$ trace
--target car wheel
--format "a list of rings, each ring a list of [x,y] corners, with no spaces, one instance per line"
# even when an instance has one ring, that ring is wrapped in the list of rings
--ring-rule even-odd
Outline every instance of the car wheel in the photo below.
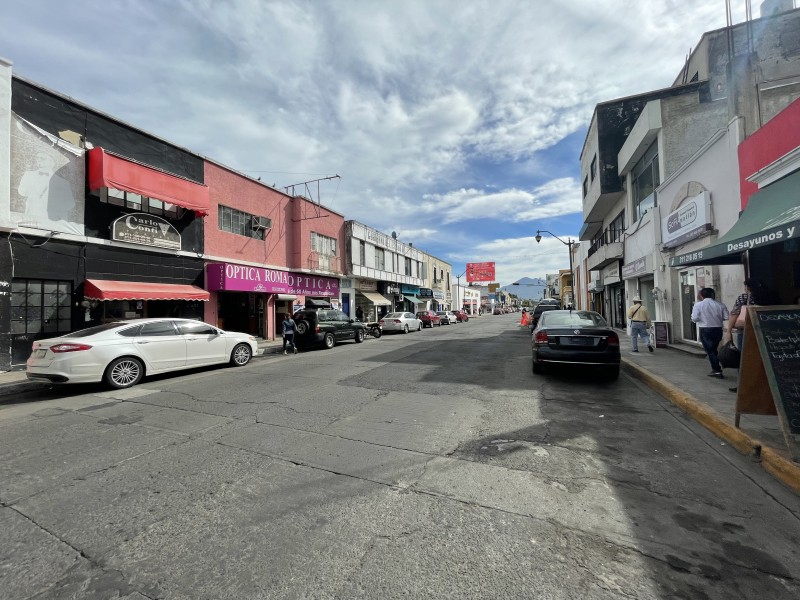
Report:
[[[371,334],[374,338],[379,339],[382,335],[382,329],[379,327],[375,327],[371,330]]]
[[[355,335],[355,342],[358,343],[362,343],[364,340],[364,331],[359,329],[360,330],[356,330]]]
[[[144,368],[142,362],[136,358],[126,357],[116,359],[109,364],[105,371],[104,378],[107,384],[111,387],[117,389],[122,389],[131,387],[135,385],[142,379],[144,372]]]
[[[296,331],[298,335],[304,335],[308,332],[309,328],[309,325],[307,321],[300,321],[296,323]]]
[[[241,367],[249,363],[252,357],[252,349],[247,343],[240,343],[235,346],[232,351],[230,362],[233,366]]]
[[[326,349],[332,349],[335,345],[335,339],[332,333],[326,333],[324,336],[323,340],[323,344]]]
[[[535,374],[542,374],[543,372],[543,366],[539,363],[533,360],[532,365],[532,372]]]
[[[607,367],[604,372],[605,378],[610,381],[618,380],[620,373],[620,369],[619,365],[616,365],[612,367]]]
[[[422,330],[422,326],[423,325],[419,324],[417,330],[417,331],[421,331]]]
[[[403,326],[403,334],[408,334],[409,332],[409,328],[407,324]]]

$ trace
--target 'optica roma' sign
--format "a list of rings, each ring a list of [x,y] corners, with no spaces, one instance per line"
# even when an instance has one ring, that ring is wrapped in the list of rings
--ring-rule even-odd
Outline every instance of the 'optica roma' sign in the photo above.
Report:
[[[207,272],[207,291],[232,291],[308,295],[326,297],[339,297],[339,280],[334,278],[242,265],[238,265],[227,263],[211,263],[206,266]]]

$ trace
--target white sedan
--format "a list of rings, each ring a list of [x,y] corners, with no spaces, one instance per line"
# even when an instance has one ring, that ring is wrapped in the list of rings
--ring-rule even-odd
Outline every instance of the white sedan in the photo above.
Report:
[[[104,381],[113,388],[127,388],[136,384],[146,375],[161,373],[222,363],[229,363],[234,366],[245,366],[257,351],[257,339],[249,334],[224,331],[200,321],[184,319],[152,318],[109,323],[74,332],[60,337],[34,341],[26,372],[28,379],[56,383],[83,383]]]
[[[406,312],[395,312],[389,313],[380,319],[379,323],[383,333],[390,332],[396,332],[409,333],[409,331],[422,331],[422,321],[417,318],[414,313]]]

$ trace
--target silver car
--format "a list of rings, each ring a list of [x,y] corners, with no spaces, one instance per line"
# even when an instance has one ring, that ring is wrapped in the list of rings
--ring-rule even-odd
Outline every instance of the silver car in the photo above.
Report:
[[[458,322],[457,316],[453,312],[449,311],[437,311],[437,313],[440,317],[442,324],[453,324]]]
[[[34,341],[26,372],[28,379],[56,383],[81,383],[105,381],[112,388],[127,388],[136,384],[146,375],[161,373],[223,363],[239,366],[245,366],[257,352],[257,339],[249,334],[224,331],[204,322],[186,319],[151,318],[109,323],[82,330],[59,337]]]
[[[422,321],[417,318],[414,313],[406,312],[395,312],[389,313],[380,319],[379,323],[383,333],[392,332],[401,332],[406,334],[410,331],[422,331]]]

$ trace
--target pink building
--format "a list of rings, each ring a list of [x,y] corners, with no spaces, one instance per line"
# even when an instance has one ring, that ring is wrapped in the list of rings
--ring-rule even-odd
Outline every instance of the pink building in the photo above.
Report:
[[[206,288],[210,293],[210,299],[205,308],[204,320],[223,328],[247,332],[270,340],[280,335],[280,314],[291,313],[308,298],[326,299],[337,305],[339,301],[339,281],[343,274],[344,230],[344,217],[304,197],[288,195],[216,163],[205,161],[205,181],[210,193],[210,209],[205,225]]]

